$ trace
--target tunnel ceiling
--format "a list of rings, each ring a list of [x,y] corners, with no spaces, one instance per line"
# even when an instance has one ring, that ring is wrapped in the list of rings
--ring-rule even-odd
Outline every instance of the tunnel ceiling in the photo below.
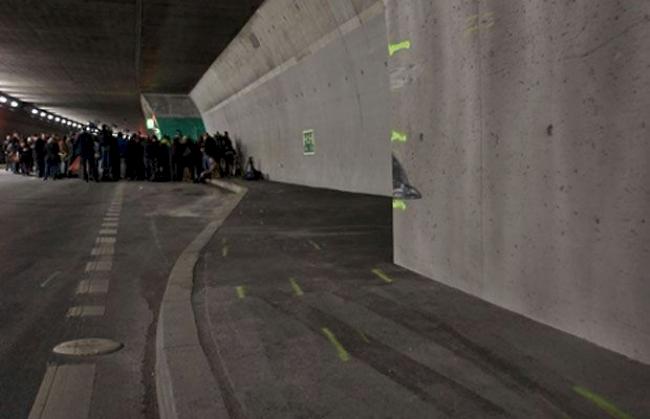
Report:
[[[143,123],[139,93],[188,93],[220,53],[264,0],[1,0],[0,5],[0,90],[44,109],[81,122],[98,121],[129,129],[142,129]]]

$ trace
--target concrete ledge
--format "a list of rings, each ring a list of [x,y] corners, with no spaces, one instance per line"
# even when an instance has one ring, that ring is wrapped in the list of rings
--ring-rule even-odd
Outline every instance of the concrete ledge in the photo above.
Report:
[[[190,243],[179,257],[171,271],[161,305],[156,332],[156,387],[159,415],[162,419],[229,418],[218,383],[212,373],[205,354],[200,344],[191,300],[195,266],[202,250],[217,231],[227,217],[238,204],[246,192],[245,188],[237,186],[237,198],[229,197],[229,202],[224,205],[214,221],[207,225],[201,233]],[[233,191],[229,186],[214,185]],[[224,184],[229,182],[218,181]]]
[[[227,190],[234,193],[241,194],[245,194],[248,190],[247,188],[236,183],[230,181],[226,181],[218,179],[211,179],[207,181],[208,183],[219,188]]]

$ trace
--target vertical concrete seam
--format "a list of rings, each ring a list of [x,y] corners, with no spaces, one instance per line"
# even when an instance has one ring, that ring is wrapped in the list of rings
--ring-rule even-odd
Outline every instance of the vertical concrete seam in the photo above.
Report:
[[[477,55],[478,61],[477,65],[478,73],[478,95],[479,117],[479,136],[480,146],[479,151],[480,165],[479,169],[480,173],[480,179],[479,183],[480,193],[480,250],[481,254],[480,273],[480,279],[481,289],[485,284],[485,267],[486,263],[485,248],[485,194],[484,179],[485,175],[484,140],[484,124],[483,99],[482,50],[482,44],[481,40],[482,32],[478,30],[477,37]],[[476,5],[476,15],[479,16],[479,23],[481,14],[481,0],[477,0]]]

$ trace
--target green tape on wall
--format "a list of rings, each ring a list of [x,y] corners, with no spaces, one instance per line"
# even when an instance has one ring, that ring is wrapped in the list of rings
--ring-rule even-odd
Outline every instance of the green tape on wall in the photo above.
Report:
[[[164,136],[174,137],[178,131],[194,140],[201,136],[206,130],[201,118],[180,118],[158,117],[157,120],[159,129],[161,130],[161,134]]]

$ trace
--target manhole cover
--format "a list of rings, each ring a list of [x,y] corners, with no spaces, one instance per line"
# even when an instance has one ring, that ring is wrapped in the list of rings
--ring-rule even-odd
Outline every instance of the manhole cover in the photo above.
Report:
[[[62,343],[56,346],[53,350],[53,352],[60,355],[81,356],[92,356],[109,354],[120,350],[123,346],[122,344],[108,339],[91,338],[89,339],[81,339]]]

